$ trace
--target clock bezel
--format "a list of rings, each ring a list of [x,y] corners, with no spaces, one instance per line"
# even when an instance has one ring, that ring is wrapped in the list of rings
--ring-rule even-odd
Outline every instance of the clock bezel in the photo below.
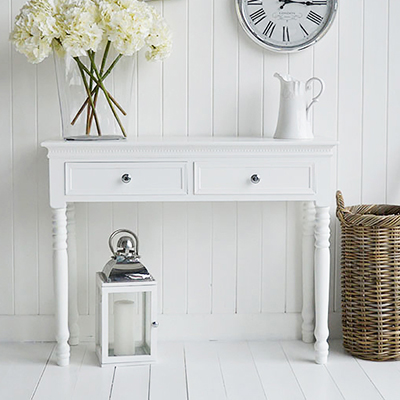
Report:
[[[332,0],[333,4],[329,17],[325,23],[320,29],[316,36],[309,40],[305,40],[303,43],[291,46],[281,46],[277,44],[270,43],[266,37],[259,34],[254,30],[243,14],[242,7],[247,0],[236,0],[236,12],[241,26],[248,36],[257,44],[268,50],[279,53],[292,53],[306,49],[314,45],[324,37],[327,32],[328,32],[334,21],[337,13],[338,5],[338,0]]]

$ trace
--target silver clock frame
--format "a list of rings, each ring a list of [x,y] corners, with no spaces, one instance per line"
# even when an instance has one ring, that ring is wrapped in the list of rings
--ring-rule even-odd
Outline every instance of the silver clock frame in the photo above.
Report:
[[[236,6],[236,12],[241,26],[248,36],[256,43],[266,49],[274,52],[281,53],[291,53],[303,50],[310,47],[314,45],[321,39],[322,39],[329,30],[335,19],[337,13],[338,5],[338,0],[332,0],[333,4],[329,17],[325,23],[320,30],[318,34],[311,39],[306,41],[302,44],[290,46],[281,46],[273,44],[268,42],[266,38],[255,31],[252,27],[247,21],[243,13],[242,6],[248,0],[235,0]]]

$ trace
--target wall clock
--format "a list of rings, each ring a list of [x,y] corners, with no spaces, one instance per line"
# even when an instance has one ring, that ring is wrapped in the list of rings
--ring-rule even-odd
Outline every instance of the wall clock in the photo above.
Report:
[[[336,15],[338,0],[312,0],[308,1],[276,0],[236,0],[236,8],[238,17],[241,24],[246,33],[257,43],[266,49],[278,52],[291,52],[304,49],[316,43],[329,29]]]

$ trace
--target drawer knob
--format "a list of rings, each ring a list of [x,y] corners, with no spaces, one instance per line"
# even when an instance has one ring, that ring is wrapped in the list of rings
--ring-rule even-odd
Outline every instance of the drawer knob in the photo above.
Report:
[[[123,174],[121,178],[122,182],[127,184],[127,183],[131,182],[131,175],[127,173],[125,174]]]
[[[257,174],[253,174],[250,179],[253,184],[258,184],[261,180],[260,176]]]

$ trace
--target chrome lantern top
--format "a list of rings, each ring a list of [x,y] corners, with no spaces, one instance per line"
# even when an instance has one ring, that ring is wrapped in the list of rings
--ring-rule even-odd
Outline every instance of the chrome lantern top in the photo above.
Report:
[[[111,234],[109,238],[109,247],[113,255],[103,269],[102,273],[103,277],[106,282],[123,282],[149,280],[154,280],[144,265],[139,260],[140,256],[138,253],[138,237],[132,231],[125,229],[118,229]],[[127,234],[119,238],[115,250],[113,243],[116,236],[121,234]]]
[[[129,261],[135,260],[140,258],[138,251],[138,239],[136,235],[131,231],[123,229],[120,229],[115,231],[110,235],[109,240],[109,247],[113,255],[112,257],[114,258],[119,262],[124,260]],[[118,239],[116,251],[113,246],[113,240],[117,235],[122,233],[127,233],[131,236],[123,236]]]

